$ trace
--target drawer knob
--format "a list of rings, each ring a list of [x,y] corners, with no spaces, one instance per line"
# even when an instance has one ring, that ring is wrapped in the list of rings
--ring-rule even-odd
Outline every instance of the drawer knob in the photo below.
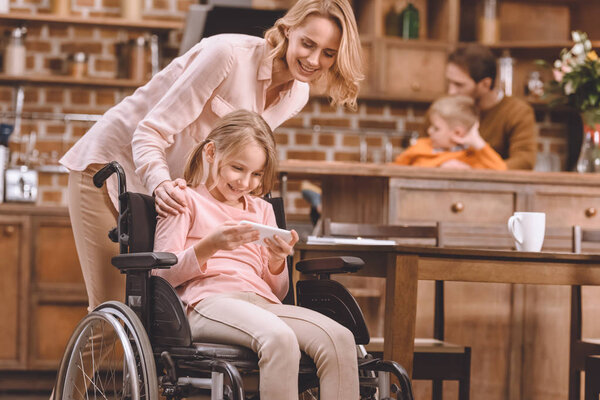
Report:
[[[590,218],[595,216],[597,213],[597,212],[596,208],[592,207],[590,207],[586,209],[585,212],[586,217]]]
[[[417,92],[421,90],[421,84],[417,82],[413,82],[412,84],[411,82],[411,88],[413,91],[417,91]]]
[[[453,203],[451,206],[451,211],[454,213],[459,213],[463,211],[464,209],[464,204],[461,202],[460,201]]]
[[[15,227],[11,225],[5,227],[3,233],[5,237],[11,237],[15,232]]]

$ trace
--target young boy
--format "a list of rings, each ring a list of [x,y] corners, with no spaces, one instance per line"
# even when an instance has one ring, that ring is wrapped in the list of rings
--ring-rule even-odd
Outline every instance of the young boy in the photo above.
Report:
[[[506,164],[495,150],[480,137],[479,130],[478,114],[473,99],[467,96],[445,96],[435,101],[427,112],[430,124],[428,130],[429,138],[418,139],[416,143],[408,148],[396,158],[395,164],[429,167],[460,168],[507,170]]]

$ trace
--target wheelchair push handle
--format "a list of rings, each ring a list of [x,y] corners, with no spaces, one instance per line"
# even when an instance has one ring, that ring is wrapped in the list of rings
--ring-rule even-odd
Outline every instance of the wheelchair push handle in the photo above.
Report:
[[[93,176],[93,182],[96,187],[101,188],[104,183],[113,173],[117,173],[118,182],[119,190],[119,194],[126,193],[126,180],[125,173],[121,165],[117,161],[113,161],[108,163]]]

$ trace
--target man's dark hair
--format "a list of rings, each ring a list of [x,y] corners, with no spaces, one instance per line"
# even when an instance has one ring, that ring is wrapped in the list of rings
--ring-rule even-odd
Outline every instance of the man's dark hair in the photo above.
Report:
[[[497,72],[496,58],[489,48],[478,44],[469,44],[463,47],[460,47],[450,54],[447,61],[456,65],[468,73],[473,80],[478,83],[483,79],[488,77],[492,79],[491,86],[493,89]]]

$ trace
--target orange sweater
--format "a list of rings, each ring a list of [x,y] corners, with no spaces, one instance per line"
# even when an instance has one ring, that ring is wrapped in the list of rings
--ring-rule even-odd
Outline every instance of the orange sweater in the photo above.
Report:
[[[454,159],[458,160],[470,165],[473,169],[482,169],[507,170],[506,164],[495,150],[494,150],[487,144],[482,149],[478,150],[466,149],[468,150],[434,152],[431,142],[429,138],[418,139],[416,143],[408,148],[395,159],[395,164],[428,167],[438,167],[446,161]]]

